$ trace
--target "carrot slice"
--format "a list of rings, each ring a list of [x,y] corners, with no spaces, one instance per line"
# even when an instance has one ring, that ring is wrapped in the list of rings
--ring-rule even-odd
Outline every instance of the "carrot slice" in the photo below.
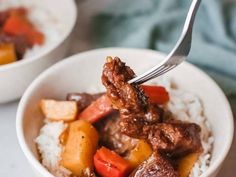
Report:
[[[95,101],[90,104],[86,109],[79,114],[79,119],[84,119],[90,122],[90,123],[94,123],[98,121],[107,115],[112,112],[113,109],[111,103],[109,99],[106,95],[103,95]]]
[[[17,36],[25,36],[30,44],[32,45],[37,44],[42,45],[44,42],[44,36],[41,32],[37,31],[33,25],[25,16],[21,15],[17,15],[16,13],[12,13],[8,19],[6,21],[3,27],[3,31],[6,33]]]
[[[97,152],[94,157],[94,162],[96,170],[102,177],[112,177],[110,176],[117,177],[123,177],[127,175],[130,171],[131,167],[128,161],[127,161],[113,151],[110,150],[104,147],[101,147]]]
[[[160,86],[153,86],[147,85],[143,85],[141,86],[144,91],[148,97],[149,97],[151,102],[158,104],[164,104],[168,102],[169,100],[169,95],[167,91],[164,87]]]

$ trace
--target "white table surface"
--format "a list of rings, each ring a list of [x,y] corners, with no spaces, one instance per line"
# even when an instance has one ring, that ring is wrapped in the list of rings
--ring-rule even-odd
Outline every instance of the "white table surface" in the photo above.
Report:
[[[0,177],[33,177],[35,176],[22,152],[18,144],[15,127],[15,116],[18,104],[18,100],[4,105],[0,105]],[[97,11],[101,8],[108,4],[111,0],[99,0],[99,3],[96,4],[97,0],[88,0],[84,1],[80,1],[78,6],[79,14],[77,26],[74,31],[74,35],[72,43],[69,54],[71,54],[86,50],[93,48],[92,47],[89,40],[89,27],[91,16]],[[231,177],[236,176],[234,172],[236,163],[236,136],[234,136],[234,141],[230,152],[218,177]]]

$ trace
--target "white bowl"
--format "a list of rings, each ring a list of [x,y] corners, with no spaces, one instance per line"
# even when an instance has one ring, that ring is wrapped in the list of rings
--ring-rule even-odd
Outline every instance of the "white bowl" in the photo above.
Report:
[[[65,28],[57,41],[51,45],[47,45],[49,46],[44,50],[39,52],[31,57],[9,64],[5,65],[0,65],[0,103],[2,103],[14,100],[20,97],[29,85],[37,75],[50,66],[60,60],[64,57],[66,53],[69,40],[69,36],[74,26],[76,21],[77,13],[76,5],[74,0],[38,0],[40,1],[25,0],[19,1],[23,4],[32,4],[37,7],[45,9],[50,13],[57,19],[59,19],[64,27]]]
[[[102,67],[105,61],[106,56],[110,55],[114,56],[118,56],[121,58],[138,73],[139,73],[154,65],[165,56],[161,53],[149,50],[137,49],[130,49],[109,48],[105,49],[100,49],[82,53],[71,57],[55,65],[47,70],[42,74],[32,83],[23,96],[18,107],[16,124],[18,140],[22,149],[30,164],[39,176],[44,177],[52,177],[52,175],[40,164],[34,140],[38,136],[39,130],[43,123],[43,117],[39,109],[38,104],[40,99],[44,98],[65,99],[66,94],[69,92],[97,92],[104,88],[101,83],[101,77]],[[233,135],[233,116],[228,102],[225,96],[221,90],[212,79],[200,70],[192,65],[187,63],[184,63],[167,74],[173,77],[179,87],[197,94],[201,99],[203,103],[206,117],[207,117],[211,125],[215,140],[212,155],[211,165],[201,177],[214,177],[218,172],[230,148]]]

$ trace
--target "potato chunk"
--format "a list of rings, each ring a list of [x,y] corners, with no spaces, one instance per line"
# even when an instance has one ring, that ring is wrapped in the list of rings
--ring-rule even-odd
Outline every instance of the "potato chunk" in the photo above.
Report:
[[[152,150],[149,144],[143,140],[139,140],[135,148],[132,150],[131,151],[128,156],[127,159],[129,161],[133,168],[136,168],[137,167],[152,154]]]
[[[0,65],[7,64],[11,63],[16,61],[17,58],[16,57],[14,46],[13,44],[0,44]]]
[[[75,101],[60,101],[44,99],[42,101],[41,99],[40,105],[41,109],[44,114],[46,118],[52,121],[62,121],[60,120],[67,121],[71,121],[76,119],[77,114],[78,110],[77,105]]]
[[[88,169],[86,168],[93,169],[93,157],[96,151],[98,142],[98,134],[95,128],[88,122],[84,120],[78,120],[71,123],[70,122],[66,144],[64,150],[61,155],[61,159],[60,164],[64,167],[68,169],[74,174],[80,177],[83,171],[83,170]]]
[[[180,175],[180,177],[188,177],[196,161],[197,161],[200,154],[201,153],[195,152],[197,153],[192,153],[180,159],[178,165],[178,171]]]

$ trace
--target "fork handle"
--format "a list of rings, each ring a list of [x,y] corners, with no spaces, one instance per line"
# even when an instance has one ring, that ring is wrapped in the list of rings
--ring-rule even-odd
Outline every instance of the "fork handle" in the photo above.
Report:
[[[189,9],[184,25],[181,36],[176,45],[177,46],[182,46],[181,43],[187,43],[191,46],[192,35],[192,31],[195,18],[197,11],[201,2],[201,0],[193,0]],[[190,46],[189,48],[185,48],[184,52],[183,50],[182,52],[183,48],[177,48],[172,51],[175,51],[175,56],[176,54],[180,56],[184,54],[184,55],[189,54],[190,50]]]

